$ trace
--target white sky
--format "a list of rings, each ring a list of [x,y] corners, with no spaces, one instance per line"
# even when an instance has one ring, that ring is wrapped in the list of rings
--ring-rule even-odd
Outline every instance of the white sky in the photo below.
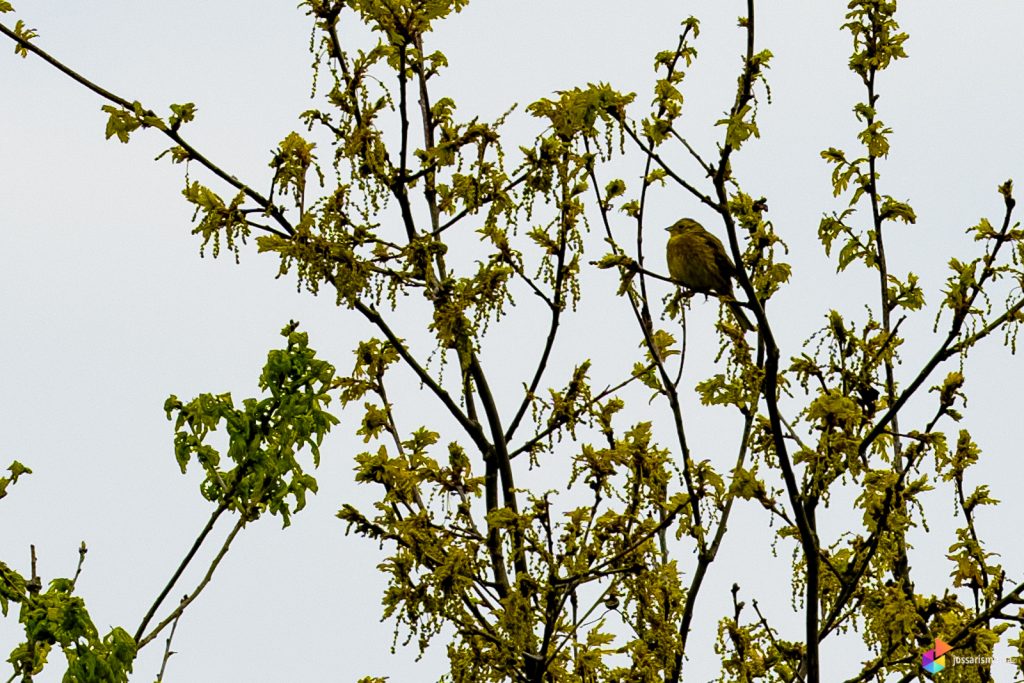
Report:
[[[198,477],[179,475],[162,406],[165,396],[230,391],[238,399],[252,394],[267,350],[278,346],[278,331],[291,317],[301,321],[321,355],[345,371],[365,325],[326,297],[297,296],[292,279],[273,280],[278,264],[248,248],[239,267],[229,258],[199,260],[177,166],[151,160],[167,145],[156,133],[139,133],[128,147],[104,140],[101,101],[33,57],[21,61],[3,41],[0,55],[0,467],[17,458],[36,471],[0,502],[0,558],[28,573],[28,544],[36,543],[43,579],[72,575],[83,538],[91,549],[78,587],[101,633],[115,625],[133,629],[210,513],[196,491]],[[381,587],[375,546],[344,533],[334,514],[342,502],[369,500],[351,481],[351,455],[364,447],[352,434],[357,416],[342,416],[343,425],[331,435],[318,477],[322,491],[284,533],[275,519],[262,520],[243,532],[208,591],[188,610],[178,629],[166,680],[205,683],[235,680],[353,681],[364,675],[391,675],[391,681],[436,681],[442,646],[414,668],[410,651],[390,656],[391,625],[378,623]],[[171,102],[195,101],[200,115],[185,131],[196,146],[240,177],[266,186],[269,151],[291,130],[302,129],[296,115],[308,107],[309,21],[289,3],[182,0],[178,2],[20,0],[17,15],[42,34],[36,43],[110,90],[160,111]],[[920,274],[931,304],[937,303],[947,258],[970,247],[962,231],[982,216],[1001,218],[997,184],[1012,176],[1024,187],[1024,138],[1019,132],[1022,4],[1005,0],[971,4],[932,0],[907,4],[900,15],[911,55],[881,77],[881,118],[894,128],[893,157],[882,166],[884,191],[914,204],[919,224],[890,234],[891,268]],[[719,132],[709,126],[729,104],[742,45],[738,0],[626,3],[590,0],[478,2],[443,26],[428,46],[445,50],[452,66],[443,82],[464,112],[492,118],[503,110],[588,81],[607,81],[648,101],[653,52],[673,46],[679,19],[692,12],[703,20],[702,59],[686,82],[688,135],[709,153]],[[850,39],[838,31],[844,3],[779,0],[759,3],[760,45],[776,54],[769,76],[774,102],[762,106],[762,140],[748,146],[735,165],[746,192],[768,196],[772,219],[792,250],[797,279],[774,306],[788,313],[779,328],[785,356],[793,355],[831,306],[863,318],[859,297],[875,280],[856,273],[836,281],[814,238],[821,212],[835,209],[821,148],[854,148],[852,105],[864,96],[855,76],[845,69]],[[1024,550],[1017,539],[1023,516],[1020,403],[1006,396],[1024,377],[1021,362],[991,340],[968,367],[968,425],[986,454],[978,470],[1004,505],[978,519],[1014,580],[1024,579]],[[715,619],[734,579],[799,638],[799,621],[788,615],[788,580],[781,569],[751,563],[771,540],[761,514],[740,509],[699,611],[687,680],[708,680],[718,673],[712,644]],[[919,536],[914,558],[920,589],[942,594],[950,568],[942,558],[953,536],[952,499],[945,492],[931,499],[930,533]],[[912,332],[903,377],[933,348],[928,314],[902,328]],[[822,655],[836,681],[852,675],[864,654],[829,642]],[[665,220],[700,212],[687,198],[663,192],[656,214]],[[719,464],[732,460],[732,446],[718,452],[717,432],[695,430],[693,441]],[[135,681],[154,679],[163,644],[153,643],[137,659]],[[632,332],[587,349],[587,355],[607,359],[636,342]],[[586,304],[572,328],[586,336],[609,303]],[[528,144],[532,122],[513,116],[506,145]],[[20,637],[12,616],[0,623],[0,652],[8,653]],[[501,336],[489,352],[492,359],[512,357],[520,339]],[[572,364],[579,341],[559,349],[559,359]],[[59,681],[59,657],[39,680]],[[842,530],[841,517],[822,521],[823,529]],[[710,305],[690,319],[710,321]],[[569,371],[561,366],[549,378],[555,383]],[[714,350],[696,348],[694,362]],[[174,594],[191,589],[194,574]]]

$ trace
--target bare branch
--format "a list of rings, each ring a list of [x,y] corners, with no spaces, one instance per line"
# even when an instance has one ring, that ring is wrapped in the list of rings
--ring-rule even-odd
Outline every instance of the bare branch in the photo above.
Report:
[[[211,563],[203,578],[192,592],[186,597],[181,602],[176,608],[147,635],[141,638],[135,637],[139,650],[150,642],[169,624],[177,620],[186,608],[193,602],[209,583],[216,569],[228,551],[232,542],[246,522],[246,515],[242,513]]]

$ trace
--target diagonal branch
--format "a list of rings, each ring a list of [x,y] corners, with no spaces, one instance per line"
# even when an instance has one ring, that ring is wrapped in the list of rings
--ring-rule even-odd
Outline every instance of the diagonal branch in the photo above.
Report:
[[[717,211],[721,211],[723,207],[708,195],[702,192],[675,172],[653,148],[642,140],[633,128],[624,121],[620,121],[623,129],[640,149],[664,171],[666,175],[689,192],[702,203]]]
[[[135,633],[134,640],[142,646],[141,640],[146,628],[157,610],[179,579],[196,554],[215,524],[220,515],[227,509],[227,503],[221,503],[215,510],[172,576],[145,615]]]
[[[281,210],[268,199],[210,160],[184,139],[175,129],[168,127],[158,127],[160,131],[187,152],[189,159],[197,162],[231,186],[244,193],[278,222],[284,233],[271,229],[274,234],[283,237],[292,235],[294,231],[291,224]],[[19,46],[36,55],[64,74],[104,99],[130,111],[136,110],[134,104],[102,87],[70,68],[31,42],[23,39],[0,23],[0,32],[15,41]],[[156,114],[150,110],[146,110],[143,114],[156,118]]]
[[[470,437],[482,452],[486,452],[490,447],[479,422],[470,419],[459,407],[451,396],[426,370],[411,353],[400,338],[393,331],[376,308],[357,299],[352,303],[353,307],[380,330],[420,381],[431,390]]]
[[[1016,317],[1024,306],[1024,300],[1017,303],[977,333],[958,343],[953,343],[960,334],[976,299],[981,293],[985,284],[993,275],[992,265],[1002,245],[1006,242],[1015,203],[1012,197],[1006,195],[1004,219],[994,247],[985,257],[981,276],[974,285],[970,295],[961,308],[955,312],[946,338],[938,349],[907,387],[891,405],[860,444],[859,451],[862,458],[874,441],[883,434],[898,412],[925,382],[938,365],[969,347],[998,328],[999,324]]]
[[[246,514],[242,513],[216,555],[203,578],[192,592],[180,602],[176,608],[147,635],[141,638],[136,637],[139,650],[151,641],[169,624],[176,622],[185,609],[193,602],[209,583],[216,569],[228,551],[233,540],[244,526],[247,520]]]

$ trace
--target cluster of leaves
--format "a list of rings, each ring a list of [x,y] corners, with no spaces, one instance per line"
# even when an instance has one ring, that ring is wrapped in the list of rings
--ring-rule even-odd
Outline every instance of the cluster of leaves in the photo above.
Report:
[[[87,550],[83,542],[79,550],[79,565],[74,578],[53,578],[44,592],[40,577],[36,576],[34,547],[32,573],[28,579],[0,560],[0,614],[7,618],[11,604],[20,605],[18,620],[25,632],[25,640],[14,647],[7,660],[13,667],[12,680],[19,676],[25,681],[42,672],[54,647],[58,646],[66,658],[67,668],[63,680],[67,683],[127,683],[136,653],[136,641],[122,628],[114,626],[106,636],[100,636],[87,610],[83,599],[73,593]],[[6,495],[8,487],[17,482],[20,477],[31,473],[30,469],[15,460],[8,468],[10,477],[0,477],[0,499]]]
[[[74,595],[74,581],[69,579],[53,579],[45,592],[31,582],[26,582],[18,575],[5,567],[0,567],[4,581],[25,591],[12,600],[21,603],[19,620],[25,630],[26,640],[14,648],[8,660],[13,666],[14,674],[26,680],[41,672],[54,645],[59,645],[68,663],[63,679],[67,683],[127,683],[136,653],[136,643],[129,633],[117,626],[101,638],[88,613],[83,599]]]
[[[183,474],[193,457],[206,474],[200,489],[203,497],[222,508],[236,511],[246,519],[257,519],[264,511],[281,516],[284,527],[289,525],[292,514],[305,506],[307,492],[317,492],[317,481],[304,470],[296,455],[305,446],[312,452],[314,466],[319,466],[322,439],[339,420],[326,410],[334,384],[334,368],[309,347],[307,334],[296,330],[294,321],[281,331],[287,339],[287,348],[270,352],[258,386],[270,395],[260,400],[247,397],[239,408],[234,405],[230,394],[202,394],[186,403],[171,395],[164,404],[167,417],[175,422],[174,453]],[[223,453],[208,442],[210,435],[223,423],[229,444]]]

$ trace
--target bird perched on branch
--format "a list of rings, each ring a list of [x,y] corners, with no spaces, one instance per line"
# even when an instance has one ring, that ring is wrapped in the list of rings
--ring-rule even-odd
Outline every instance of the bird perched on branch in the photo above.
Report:
[[[670,235],[667,245],[667,263],[670,276],[677,284],[694,292],[719,296],[743,329],[750,331],[755,329],[733,296],[732,278],[736,275],[736,268],[728,257],[720,240],[706,230],[696,220],[684,218],[667,228]]]

